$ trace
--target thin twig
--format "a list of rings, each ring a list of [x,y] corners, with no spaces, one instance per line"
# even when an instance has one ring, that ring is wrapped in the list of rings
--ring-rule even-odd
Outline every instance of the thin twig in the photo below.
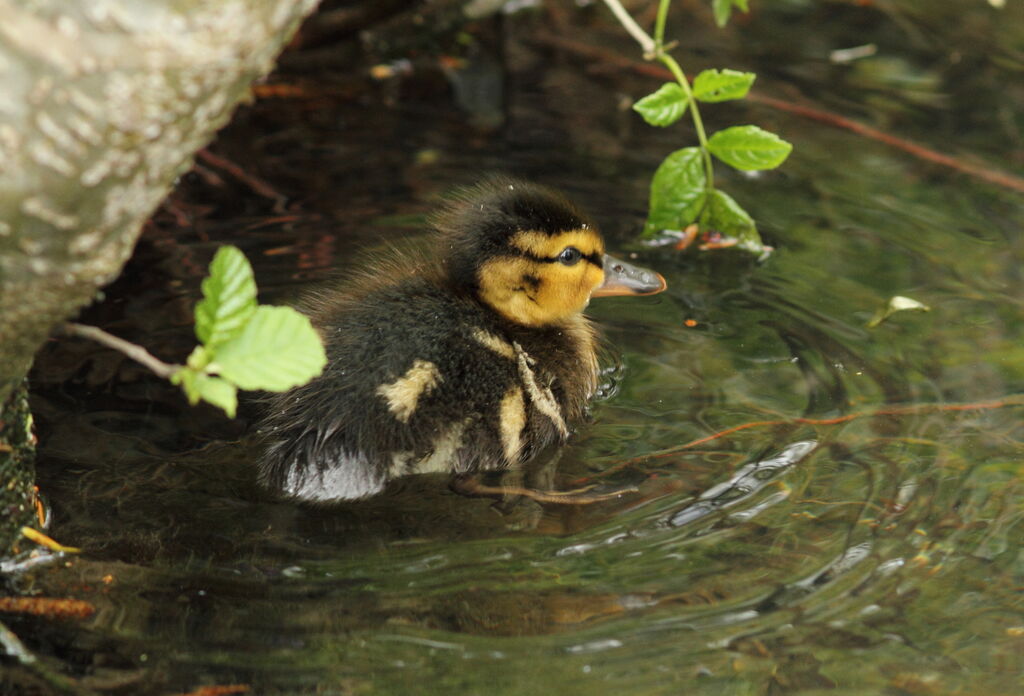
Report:
[[[246,172],[243,168],[231,161],[204,148],[197,152],[197,158],[226,172],[240,181],[258,194],[274,201],[274,207],[277,212],[284,212],[287,197],[280,193],[269,184],[261,179]]]
[[[630,35],[639,43],[643,51],[645,58],[654,58],[656,51],[656,44],[653,38],[636,23],[628,12],[621,4],[618,0],[604,0],[605,3]]]
[[[146,367],[162,378],[168,379],[184,366],[165,363],[154,356],[142,347],[115,336],[97,327],[70,322],[63,324],[62,329],[65,334],[86,338],[118,351]]]

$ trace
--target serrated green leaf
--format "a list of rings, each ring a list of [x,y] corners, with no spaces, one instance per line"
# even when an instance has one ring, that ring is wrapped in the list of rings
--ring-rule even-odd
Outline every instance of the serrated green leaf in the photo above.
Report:
[[[718,70],[712,69],[703,71],[694,79],[692,90],[695,98],[701,101],[711,103],[744,98],[749,91],[756,77],[755,73],[737,71],[729,69]]]
[[[307,382],[320,373],[327,361],[321,340],[306,316],[288,307],[265,306],[259,306],[240,332],[217,349],[214,361],[208,366],[208,370],[219,374],[241,388],[252,390],[282,391]]]
[[[716,23],[720,27],[724,27],[729,20],[733,5],[744,12],[748,12],[748,0],[713,0],[712,5]]]
[[[774,134],[752,125],[727,128],[713,134],[707,143],[710,152],[727,164],[741,170],[757,170],[772,169],[779,166],[788,156],[792,149],[792,145]]]
[[[237,406],[237,389],[235,385],[219,377],[204,375],[200,375],[196,381],[196,388],[199,398],[225,411],[226,415],[231,418],[235,417]]]
[[[636,102],[633,107],[644,119],[650,125],[662,127],[667,126],[681,118],[685,112],[688,102],[686,95],[680,85],[675,83],[665,83],[659,89]]]
[[[209,275],[202,283],[203,300],[195,306],[195,332],[200,342],[209,347],[214,348],[230,339],[246,323],[256,310],[256,286],[250,264],[240,250],[232,246],[224,246],[219,249],[210,265]]]
[[[696,147],[689,147],[671,153],[661,164],[655,174],[651,184],[649,212],[644,234],[651,237],[665,230],[682,230],[688,225],[696,220],[705,204],[707,183],[701,151]]]

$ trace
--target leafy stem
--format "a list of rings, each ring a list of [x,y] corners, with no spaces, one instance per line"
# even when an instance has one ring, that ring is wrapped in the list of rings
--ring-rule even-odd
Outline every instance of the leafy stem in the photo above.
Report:
[[[670,1],[671,0],[660,0],[655,27],[655,35],[654,39],[655,43],[656,51],[660,56],[664,51],[664,33]]]
[[[236,414],[238,389],[276,391],[281,392],[308,381],[320,373],[326,362],[323,345],[308,318],[291,308],[257,304],[257,290],[251,267],[241,250],[227,245],[218,251],[210,267],[210,274],[202,283],[203,300],[195,306],[195,332],[199,342],[184,365],[164,363],[143,348],[94,327],[73,323],[63,324],[64,333],[90,339],[121,352],[183,389],[190,403],[195,404],[202,400],[221,408],[231,418]]]
[[[666,127],[681,119],[689,107],[699,145],[671,152],[659,167],[652,180],[649,211],[644,234],[648,236],[679,236],[692,240],[692,229],[704,228],[706,242],[702,248],[716,248],[733,245],[764,256],[771,250],[762,243],[753,219],[732,197],[715,187],[713,157],[739,170],[751,171],[777,168],[787,157],[793,147],[779,136],[752,125],[735,126],[707,135],[697,102],[712,103],[745,98],[756,78],[753,73],[726,69],[711,69],[700,72],[691,83],[676,60],[668,53],[675,43],[665,44],[665,32],[670,0],[659,0],[653,37],[636,23],[618,0],[604,0],[605,4],[641,47],[646,60],[658,60],[669,70],[676,82],[663,84],[659,89],[637,101],[633,107],[651,126]],[[733,6],[747,12],[748,0],[712,0],[715,21],[721,26],[727,22]]]
[[[659,42],[657,53],[657,57],[672,73],[683,91],[690,106],[691,116],[701,149],[703,163],[706,175],[706,189],[709,193],[714,190],[714,175],[713,164],[706,134],[701,116],[689,82],[678,63],[671,55],[663,51]],[[662,0],[662,6],[667,8],[668,0]]]
[[[605,3],[630,34],[638,41],[644,53],[644,58],[648,60],[657,59],[671,72],[685,95],[685,101],[690,107],[691,117],[700,145],[706,180],[705,187],[708,193],[714,192],[714,176],[713,163],[708,144],[708,140],[699,109],[688,79],[677,61],[671,56],[664,41],[665,26],[671,0],[660,0],[655,25],[655,34],[653,38],[637,24],[618,0],[604,0]]]

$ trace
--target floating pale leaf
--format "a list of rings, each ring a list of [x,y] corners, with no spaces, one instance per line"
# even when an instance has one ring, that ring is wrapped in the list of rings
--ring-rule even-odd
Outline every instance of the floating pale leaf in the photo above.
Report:
[[[902,296],[893,296],[884,306],[879,308],[867,325],[868,328],[875,328],[897,312],[912,311],[926,312],[931,310],[930,307],[914,299]]]

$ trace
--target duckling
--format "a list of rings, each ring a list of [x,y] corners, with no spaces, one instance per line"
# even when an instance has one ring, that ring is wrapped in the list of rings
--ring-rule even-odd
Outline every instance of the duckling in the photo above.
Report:
[[[327,502],[364,498],[380,492],[391,479],[412,474],[439,472],[463,474],[523,466],[551,445],[564,443],[584,413],[599,381],[595,329],[582,312],[593,296],[655,294],[667,286],[660,274],[608,256],[599,230],[562,195],[537,185],[496,177],[456,195],[436,218],[432,253],[377,263],[347,285],[310,296],[298,308],[309,315],[325,343],[328,363],[320,378],[271,399],[261,430],[266,440],[261,475],[268,486],[300,501]]]

